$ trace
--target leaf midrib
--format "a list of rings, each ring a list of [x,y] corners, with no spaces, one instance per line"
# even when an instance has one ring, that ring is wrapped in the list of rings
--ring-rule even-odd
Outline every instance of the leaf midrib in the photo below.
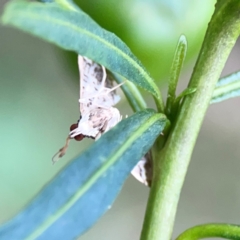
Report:
[[[163,114],[155,114],[149,118],[145,123],[138,128],[138,130],[133,133],[124,143],[119,149],[112,154],[107,162],[101,167],[91,176],[74,195],[53,215],[49,217],[31,234],[25,239],[28,240],[33,240],[35,239],[51,225],[61,216],[70,209],[73,204],[89,189],[90,189],[93,184],[97,182],[97,181],[109,168],[109,167],[113,165],[136,139],[141,136],[143,132],[144,132],[157,121],[162,117],[163,119]]]
[[[51,22],[57,24],[68,27],[76,31],[77,32],[84,33],[109,47],[110,49],[114,50],[120,55],[124,58],[133,66],[138,70],[140,75],[142,75],[145,79],[150,85],[153,88],[154,94],[159,100],[160,96],[158,92],[158,88],[156,87],[154,82],[152,79],[140,65],[134,60],[125,53],[119,48],[118,48],[103,38],[101,38],[86,29],[80,28],[68,22],[65,22],[58,19],[49,17],[50,16],[45,16],[43,20],[39,15],[38,15],[27,12],[24,12],[24,14],[20,11],[15,10],[15,13],[19,12],[18,17],[22,17],[24,19],[26,15],[30,18],[40,20],[47,22]],[[6,18],[4,22],[7,22]],[[140,84],[137,85],[141,86]]]

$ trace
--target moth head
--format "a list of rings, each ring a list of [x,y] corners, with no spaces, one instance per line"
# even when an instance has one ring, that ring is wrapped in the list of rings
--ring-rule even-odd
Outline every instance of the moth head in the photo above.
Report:
[[[76,141],[81,141],[85,136],[82,134],[80,134],[73,137]],[[78,127],[78,123],[75,123],[71,125],[70,128],[70,132],[77,128]],[[71,138],[71,135],[70,136]]]

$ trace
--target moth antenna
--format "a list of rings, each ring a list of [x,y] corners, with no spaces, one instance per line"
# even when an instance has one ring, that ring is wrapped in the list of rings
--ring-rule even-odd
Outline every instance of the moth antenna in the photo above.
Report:
[[[60,158],[64,156],[67,150],[69,143],[71,139],[71,138],[69,135],[66,140],[66,142],[64,146],[54,155],[52,159],[52,163],[55,164]]]
[[[126,83],[126,79],[125,81],[117,85],[112,88],[111,87],[108,91],[108,93],[115,90],[121,86]]]

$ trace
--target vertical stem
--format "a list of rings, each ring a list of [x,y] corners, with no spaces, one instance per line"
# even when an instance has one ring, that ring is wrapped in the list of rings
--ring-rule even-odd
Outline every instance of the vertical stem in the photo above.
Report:
[[[189,84],[189,88],[197,88],[196,92],[190,95],[186,96],[183,103],[176,121],[163,150],[160,153],[157,142],[154,149],[154,175],[142,231],[141,240],[167,240],[171,239],[172,231],[179,198],[195,142],[212,95],[215,86],[230,52],[233,47],[240,32],[240,0],[218,0],[203,43],[201,51]]]

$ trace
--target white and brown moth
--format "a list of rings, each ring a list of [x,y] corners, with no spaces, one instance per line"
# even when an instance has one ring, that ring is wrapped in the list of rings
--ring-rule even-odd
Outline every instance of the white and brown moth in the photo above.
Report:
[[[116,125],[122,118],[118,109],[113,106],[120,101],[120,97],[115,90],[123,84],[115,85],[111,76],[106,71],[105,67],[85,57],[78,55],[78,63],[80,74],[80,97],[79,101],[80,105],[80,117],[77,123],[71,125],[69,135],[66,140],[66,144],[56,153],[52,159],[53,164],[60,159],[65,153],[68,147],[69,141],[74,138],[75,140],[80,141],[86,137],[97,140],[102,135]],[[132,171],[133,176],[138,180],[146,185],[150,185],[149,174],[151,168],[149,168],[150,155],[148,154],[143,158],[142,158]]]
[[[136,165],[131,172],[131,173],[137,180],[145,185],[150,187],[151,186],[153,171],[153,163],[151,153],[150,151],[146,153],[144,157],[141,158],[141,159]]]

